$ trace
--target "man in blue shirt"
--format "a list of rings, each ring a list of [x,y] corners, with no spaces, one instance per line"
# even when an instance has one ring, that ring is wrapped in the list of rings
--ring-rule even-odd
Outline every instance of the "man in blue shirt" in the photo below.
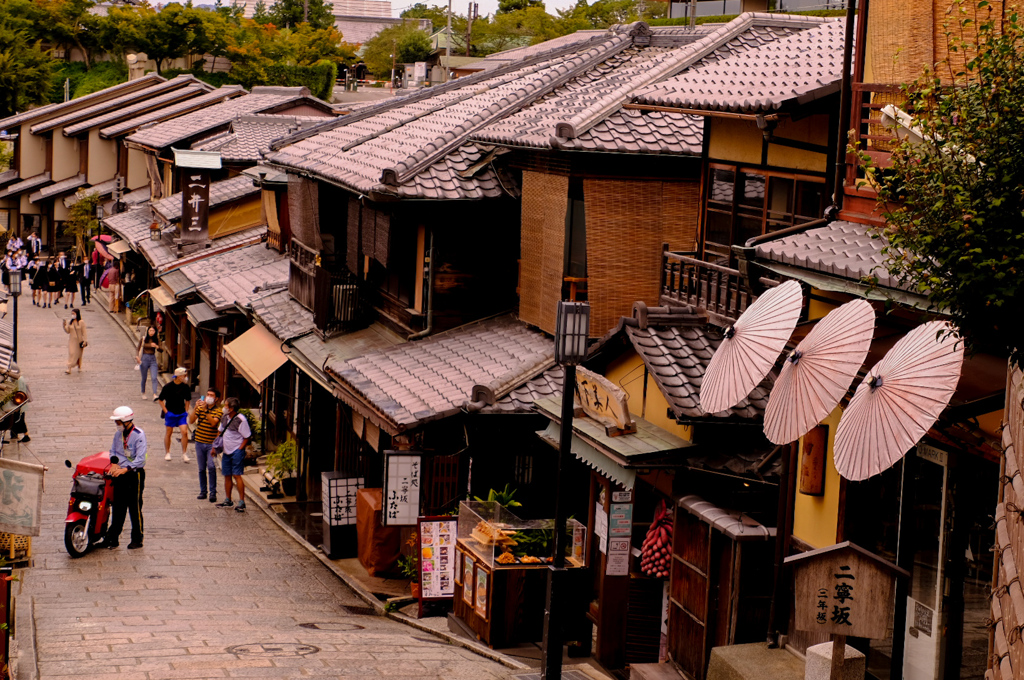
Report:
[[[131,518],[131,541],[127,547],[131,550],[143,547],[143,521],[142,512],[147,444],[144,432],[133,424],[134,413],[130,407],[122,406],[115,409],[110,419],[114,421],[117,428],[110,451],[111,465],[109,475],[113,478],[114,490],[112,519],[106,535],[106,548],[114,549],[119,546],[118,539],[123,528],[126,512]]]

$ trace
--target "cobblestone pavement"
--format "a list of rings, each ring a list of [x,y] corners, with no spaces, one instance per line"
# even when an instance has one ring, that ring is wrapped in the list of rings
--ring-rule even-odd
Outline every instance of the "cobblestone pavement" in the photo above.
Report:
[[[442,678],[483,680],[508,676],[509,669],[389,619],[370,615],[352,615],[343,608],[365,604],[251,503],[245,515],[198,500],[197,464],[183,464],[179,453],[171,463],[163,461],[162,430],[158,405],[139,398],[139,373],[132,369],[131,344],[121,328],[95,302],[83,312],[90,336],[81,374],[64,375],[68,341],[60,326],[66,310],[37,308],[24,296],[20,304],[19,362],[34,394],[27,416],[32,443],[5,449],[5,456],[33,461],[28,449],[47,464],[42,535],[33,540],[34,567],[21,571],[22,585],[17,600],[20,646],[25,649],[25,608],[31,608],[39,679],[139,680],[256,677],[279,678],[338,677]],[[131,404],[150,444],[145,495],[145,547],[127,552],[128,521],[118,551],[97,550],[73,561],[63,547],[63,527],[71,475],[62,463],[109,447],[114,429],[108,417],[114,406]],[[33,665],[23,657],[19,675],[24,679]]]

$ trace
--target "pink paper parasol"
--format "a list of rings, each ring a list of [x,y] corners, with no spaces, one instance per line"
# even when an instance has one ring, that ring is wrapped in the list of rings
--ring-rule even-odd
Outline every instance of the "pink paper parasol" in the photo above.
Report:
[[[803,299],[801,285],[792,279],[761,295],[725,333],[725,337],[710,362],[704,376],[700,393],[701,407],[706,413],[717,413],[733,407],[747,396],[768,374],[792,333],[801,313]]]
[[[110,243],[114,238],[110,235],[102,234],[104,235],[98,235],[91,238],[92,241],[99,242],[101,241],[106,243]]]
[[[953,396],[961,373],[964,351],[962,342],[950,332],[953,328],[945,321],[933,321],[916,328],[894,345],[881,361],[876,364],[858,387],[837,428],[834,455],[836,468],[845,479],[859,481],[880,473],[893,465],[907,453],[934,424]]]
[[[871,304],[865,300],[857,300],[843,305],[832,311],[816,325],[786,360],[772,390],[765,412],[764,431],[767,438],[775,444],[785,444],[794,441],[806,433],[830,413],[845,395],[868,353],[873,335],[875,316]]]

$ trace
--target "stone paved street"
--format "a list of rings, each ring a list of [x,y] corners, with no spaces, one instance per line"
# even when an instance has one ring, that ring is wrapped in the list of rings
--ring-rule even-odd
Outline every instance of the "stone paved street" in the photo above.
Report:
[[[33,308],[29,297],[21,298],[19,362],[34,394],[28,415],[32,443],[4,450],[10,457],[33,461],[27,447],[50,467],[46,480],[42,535],[33,541],[34,567],[21,572],[23,582],[17,599],[20,647],[26,649],[26,609],[32,614],[38,677],[46,680],[79,679],[157,680],[175,678],[212,678],[399,677],[485,680],[509,675],[507,668],[389,619],[349,613],[343,607],[365,605],[348,588],[282,531],[252,502],[244,515],[199,500],[196,462],[183,464],[178,453],[173,462],[164,462],[159,408],[150,400],[139,400],[139,373],[132,369],[131,344],[121,328],[95,303],[83,312],[90,336],[82,374],[64,375],[67,339],[60,326],[67,310]],[[113,408],[124,403],[136,408],[136,423],[146,431],[150,443],[145,496],[145,548],[127,552],[128,522],[118,551],[97,550],[73,561],[63,547],[63,525],[71,474],[62,463],[109,447],[114,428],[108,417]],[[21,679],[29,676],[36,665],[24,657],[19,666]]]

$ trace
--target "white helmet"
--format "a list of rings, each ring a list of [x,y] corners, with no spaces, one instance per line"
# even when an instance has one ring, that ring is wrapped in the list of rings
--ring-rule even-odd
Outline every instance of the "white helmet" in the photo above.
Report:
[[[132,421],[134,416],[133,410],[127,406],[121,406],[114,409],[113,414],[110,418],[111,420],[120,421]]]

